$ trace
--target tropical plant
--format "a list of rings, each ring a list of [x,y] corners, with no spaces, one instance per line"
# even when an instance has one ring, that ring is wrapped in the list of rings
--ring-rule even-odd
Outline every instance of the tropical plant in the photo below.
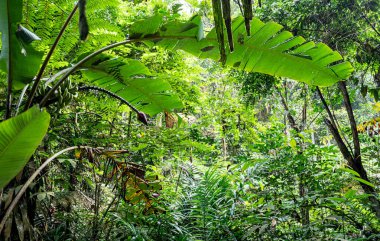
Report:
[[[378,150],[370,147],[370,139],[358,135],[352,108],[360,105],[351,101],[345,84],[341,81],[349,78],[353,68],[339,53],[320,43],[309,42],[287,31],[297,17],[281,21],[282,25],[270,21],[265,23],[256,18],[269,10],[271,4],[283,3],[285,9],[295,6],[295,10],[302,9],[296,1],[270,1],[254,4],[250,1],[214,1],[201,3],[192,2],[183,9],[171,1],[113,1],[105,2],[80,0],[76,3],[45,0],[16,1],[0,0],[0,32],[2,37],[0,59],[0,87],[7,100],[4,109],[5,120],[0,125],[0,148],[0,189],[0,232],[4,240],[60,239],[125,240],[245,240],[304,239],[375,238],[379,225],[375,214],[378,206],[375,160],[367,155]],[[329,34],[321,37],[303,32],[309,39],[326,41],[352,57],[353,43],[342,44]],[[323,106],[328,115],[327,125],[351,169],[345,167],[335,148],[329,145],[332,138],[322,127],[321,120]],[[342,100],[347,109],[351,128],[338,124],[334,115],[344,116],[341,111],[327,106],[340,107]],[[338,82],[343,95],[331,94],[329,89],[315,89],[323,102],[319,104],[315,99],[313,86],[330,86]],[[354,3],[355,8],[344,9],[344,13],[364,8],[364,16],[372,20],[376,13],[366,11],[374,6]],[[362,57],[371,58],[368,64],[373,72],[376,68],[376,51],[367,51]],[[321,16],[342,5],[335,1],[329,1]],[[303,27],[320,27],[302,14]],[[63,154],[54,165],[50,164],[58,154],[77,148],[84,150]],[[195,15],[186,21],[181,13],[190,9]],[[243,17],[231,18],[234,10],[241,10]],[[345,137],[352,134],[353,152]],[[244,105],[243,98],[255,101],[255,105]],[[277,18],[276,13],[269,13],[264,19]],[[211,27],[209,17],[213,17],[215,29]],[[376,42],[371,37],[370,48]],[[201,7],[193,11],[191,5]],[[50,117],[52,121],[47,135]],[[360,149],[359,137],[364,149]],[[299,84],[288,79],[304,82]],[[304,2],[313,6],[320,4]],[[18,98],[17,105],[11,103]]]
[[[281,31],[283,27],[276,23],[270,22],[265,24],[257,19],[253,19],[251,23],[253,31],[249,37],[245,33],[244,19],[238,17],[232,23],[232,28],[234,43],[234,51],[226,54],[226,64],[230,66],[250,72],[259,72],[282,77],[286,77],[312,85],[323,86],[331,85],[340,80],[346,79],[352,71],[351,65],[347,62],[338,62],[343,59],[338,53],[333,51],[324,44],[315,44],[312,42],[307,42],[301,37],[294,37],[289,31]],[[152,38],[151,44],[155,44],[170,49],[179,49],[184,50],[200,58],[208,58],[219,61],[221,57],[218,51],[218,42],[216,36],[217,34],[215,29],[211,30],[208,35],[204,38],[202,22],[199,16],[193,17],[189,22],[179,23],[170,22],[165,25],[161,16],[154,16],[152,18],[139,22],[131,29],[130,38],[144,40],[144,36],[148,40]]]
[[[5,187],[8,182],[15,176],[16,176],[33,154],[45,135],[49,125],[50,117],[46,111],[40,111],[38,107],[34,107],[29,110],[17,116],[0,123],[0,131],[1,141],[0,148],[1,152],[0,157],[0,167],[1,171],[0,176],[0,189]]]
[[[214,170],[209,170],[204,173],[199,183],[193,183],[195,189],[189,192],[184,194],[183,201],[186,206],[183,211],[187,217],[187,222],[192,235],[196,239],[207,240],[211,240],[224,238],[233,240],[233,236],[230,230],[229,223],[230,216],[234,213],[233,206],[233,200],[229,191],[230,184],[227,176],[221,175]]]

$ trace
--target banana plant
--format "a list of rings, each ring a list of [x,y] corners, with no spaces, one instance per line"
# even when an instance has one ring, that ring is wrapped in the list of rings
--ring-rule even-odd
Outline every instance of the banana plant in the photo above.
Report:
[[[106,55],[101,55],[94,58],[90,61],[84,64],[82,70],[83,76],[93,85],[107,90],[128,101],[131,108],[136,108],[140,111],[152,116],[165,111],[169,111],[175,109],[180,109],[183,107],[178,95],[172,93],[170,84],[164,80],[159,78],[155,78],[146,66],[139,61],[132,59],[123,59]]]
[[[45,135],[50,122],[50,115],[45,111],[41,111],[36,105],[34,107],[23,113],[0,123],[0,189],[2,189],[24,166],[33,154]]]
[[[141,66],[131,60],[111,59],[103,60],[95,64],[94,60],[100,53],[122,45],[138,42],[143,42],[148,45],[157,45],[174,50],[178,49],[186,51],[200,58],[209,58],[246,71],[259,72],[286,77],[314,85],[326,86],[348,77],[352,71],[351,64],[342,61],[342,57],[324,44],[316,44],[307,41],[301,37],[294,37],[290,32],[282,30],[282,26],[273,22],[265,23],[252,17],[249,11],[244,18],[240,17],[231,22],[231,29],[227,29],[228,39],[218,33],[225,27],[219,17],[218,32],[214,29],[205,36],[201,16],[196,16],[185,22],[174,21],[165,23],[164,18],[158,15],[136,23],[131,27],[129,39],[121,42],[112,44],[90,54],[66,71],[41,101],[43,107],[54,92],[67,78],[71,74],[80,69],[92,84],[105,89],[127,100],[152,115],[162,111],[180,108],[179,98],[170,92],[170,87],[166,82],[155,78]],[[6,121],[0,123],[0,189],[4,187],[23,167],[30,158],[46,133],[49,125],[50,116],[46,111],[42,111],[36,106],[17,116],[11,118],[12,94],[31,82],[37,73],[37,79],[34,83],[26,109],[28,109],[44,70],[53,51],[63,33],[65,27],[71,19],[79,5],[74,8],[43,63],[41,62],[43,54],[35,49],[32,42],[39,39],[36,35],[20,25],[22,18],[23,0],[0,0],[0,31],[2,37],[0,59],[0,69],[6,73],[8,86],[7,90]],[[85,2],[80,0],[82,23],[88,28],[84,10]],[[232,52],[222,51],[227,43],[234,47]],[[131,75],[132,66],[137,66],[137,74]],[[81,39],[85,39],[88,33],[82,29]],[[247,25],[250,30],[246,33]],[[41,63],[42,67],[38,73]]]
[[[31,43],[36,40],[40,40],[36,35],[24,27],[20,25],[22,18],[22,0],[0,0],[0,31],[2,34],[2,47],[0,55],[0,69],[8,74],[8,81],[15,90],[19,90],[23,88],[25,84],[30,83],[37,72],[40,65],[43,53],[36,50]]]
[[[11,118],[11,98],[14,91],[22,88],[32,81],[38,70],[43,54],[33,47],[32,42],[40,39],[36,35],[24,27],[20,25],[22,18],[22,0],[0,0],[0,31],[2,36],[0,58],[0,70],[7,74],[7,105],[5,118],[7,120],[0,123],[0,189],[4,187],[24,166],[30,158],[42,140],[46,133],[50,120],[50,115],[45,111],[41,111],[37,106],[15,117]]]
[[[71,74],[83,67],[87,67],[85,74],[95,85],[117,94],[123,95],[127,101],[137,104],[152,114],[180,107],[178,97],[168,98],[169,86],[160,80],[149,78],[142,79],[138,78],[131,79],[131,75],[127,73],[129,66],[125,61],[107,60],[96,66],[89,61],[95,57],[105,51],[121,45],[136,42],[143,42],[148,45],[159,45],[172,50],[180,49],[188,52],[200,58],[209,58],[217,61],[221,60],[230,66],[252,72],[259,72],[288,78],[319,86],[328,86],[348,77],[352,71],[352,66],[347,62],[343,62],[340,54],[321,43],[317,44],[307,41],[301,37],[294,37],[289,31],[284,31],[282,26],[274,22],[264,23],[254,17],[250,22],[250,34],[246,35],[247,17],[239,17],[232,21],[231,28],[227,32],[232,32],[232,39],[229,33],[228,39],[221,40],[215,29],[211,30],[205,38],[201,16],[195,16],[186,22],[172,21],[165,24],[163,16],[156,15],[150,18],[137,22],[130,28],[130,36],[127,40],[113,44],[94,52],[80,61],[67,71],[51,89],[41,101],[42,107],[52,94],[65,80]],[[31,82],[41,63],[42,54],[36,51],[31,44],[34,40],[39,40],[37,36],[19,25],[22,19],[22,0],[0,0],[0,30],[2,34],[2,49],[0,55],[0,69],[6,72],[8,77],[8,87],[6,119],[10,117],[10,111],[12,91],[20,89],[27,83]],[[219,43],[234,45],[233,52],[220,53]],[[70,20],[78,5],[76,5],[68,19]],[[149,87],[142,89],[143,84]],[[112,65],[117,64],[117,70]],[[94,80],[99,77],[102,81]],[[31,94],[34,95],[34,89]]]
[[[37,115],[38,106],[28,110],[33,102],[33,98],[38,88],[45,69],[65,29],[68,25],[79,6],[81,20],[85,20],[84,1],[79,1],[73,8],[50,50],[42,63],[43,53],[36,50],[32,42],[40,39],[37,35],[20,25],[22,18],[23,0],[0,0],[0,29],[1,37],[0,70],[7,74],[7,98],[5,119],[10,121],[0,122],[0,131],[5,137],[0,144],[0,166],[1,170],[0,189],[6,185],[23,167],[31,156],[47,131],[46,122],[50,117],[46,111],[41,112],[44,118]],[[107,89],[110,85],[103,82],[112,77],[114,86],[108,89],[123,98],[126,103],[131,103],[137,107],[131,106],[138,114],[139,119],[146,123],[145,114],[136,109],[138,108],[153,116],[159,112],[168,111],[182,107],[179,97],[172,92],[169,84],[163,80],[155,78],[149,73],[145,73],[146,67],[135,60],[109,60],[93,65],[96,54],[87,59],[92,60],[82,69],[85,74],[94,85]],[[21,89],[26,90],[28,84],[34,83],[25,107],[26,113],[12,118],[12,95]],[[19,136],[26,138],[23,133],[28,133],[30,141],[19,141]],[[17,152],[23,157],[14,154],[15,150],[11,148],[10,144],[16,144]],[[144,74],[148,77],[141,80],[133,75]],[[83,40],[86,35],[81,28],[80,36]],[[103,81],[93,81],[100,76]],[[35,120],[26,118],[31,115]],[[61,80],[67,80],[68,75]],[[115,91],[116,86],[120,87]]]
[[[325,44],[308,41],[299,36],[294,36],[291,32],[283,30],[283,26],[274,22],[265,23],[254,17],[250,23],[251,28],[249,37],[246,32],[246,19],[238,17],[232,21],[232,30],[234,51],[225,53],[226,57],[223,57],[219,49],[219,38],[216,29],[212,29],[204,38],[202,22],[200,16],[195,16],[187,22],[174,22],[164,23],[164,19],[157,17],[153,17],[136,23],[131,29],[130,37],[133,39],[139,39],[148,45],[157,45],[174,50],[180,49],[190,53],[200,58],[208,58],[217,61],[225,62],[229,66],[250,72],[258,72],[281,77],[285,77],[317,86],[328,86],[345,79],[349,77],[353,70],[352,65],[348,62],[344,62],[342,57],[338,52],[334,51]],[[224,39],[223,44],[227,43],[228,39]]]
[[[194,16],[187,22],[173,21],[166,23],[161,15],[155,15],[137,22],[129,28],[129,39],[111,44],[90,54],[75,64],[66,72],[59,79],[42,100],[40,104],[44,106],[48,100],[69,75],[80,69],[100,54],[111,49],[127,44],[142,42],[149,46],[157,45],[172,50],[180,49],[190,53],[200,58],[207,58],[223,62],[232,67],[252,72],[257,72],[294,79],[311,85],[322,86],[328,86],[349,77],[353,69],[350,63],[344,62],[342,57],[338,52],[331,50],[326,44],[310,42],[301,37],[294,37],[289,31],[284,31],[282,26],[274,22],[264,23],[254,17],[249,25],[252,29],[248,37],[246,31],[246,18],[238,17],[231,23],[234,51],[220,55],[219,44],[220,40],[215,29],[211,30],[205,38],[201,16]],[[120,93],[120,88],[108,90],[115,94],[114,90]],[[169,107],[174,106],[170,102]]]
[[[37,36],[25,28],[20,25],[22,18],[22,0],[0,0],[0,31],[2,35],[0,58],[0,71],[7,73],[7,99],[6,118],[10,118],[11,114],[11,110],[10,110],[12,98],[12,91],[21,89],[28,83],[32,81],[39,67],[43,54],[35,49],[31,43],[35,40],[40,40]]]

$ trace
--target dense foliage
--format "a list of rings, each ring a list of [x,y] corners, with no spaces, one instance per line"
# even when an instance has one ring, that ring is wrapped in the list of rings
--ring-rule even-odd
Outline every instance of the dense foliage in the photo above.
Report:
[[[379,133],[380,47],[380,3],[375,0],[266,0],[258,1],[180,0],[125,1],[0,0],[0,114],[4,117],[0,125],[0,240],[380,240],[380,137]]]

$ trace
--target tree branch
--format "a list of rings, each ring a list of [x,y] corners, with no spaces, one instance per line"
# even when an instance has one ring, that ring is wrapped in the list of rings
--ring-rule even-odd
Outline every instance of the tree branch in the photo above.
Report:
[[[334,117],[324,97],[323,96],[321,91],[319,87],[317,86],[316,88],[318,95],[319,96],[324,107],[324,108],[328,114],[329,117],[332,125],[334,128],[338,130],[337,126],[335,122]]]
[[[325,118],[324,121],[328,128],[330,132],[333,136],[343,156],[348,162],[351,167],[353,166],[353,158],[349,150],[343,141],[343,140],[340,135],[338,130],[332,123],[329,119]]]
[[[352,134],[354,146],[354,159],[356,159],[361,155],[360,148],[360,143],[357,128],[357,126],[353,112],[352,107],[347,90],[346,85],[346,83],[342,81],[341,80],[338,84],[341,91],[342,91],[344,102],[348,116],[350,123]]]
[[[348,163],[351,168],[359,174],[360,178],[366,181],[369,181],[366,171],[363,166],[360,153],[360,144],[358,134],[356,127],[356,122],[353,113],[346,86],[344,82],[339,82],[339,87],[342,91],[345,105],[349,118],[351,127],[354,144],[354,154],[351,154],[349,150],[343,141],[339,132],[335,125],[331,121],[326,118],[324,120],[330,132],[333,136],[344,158]],[[362,182],[358,182],[366,193],[371,195],[368,198],[370,202],[370,206],[376,215],[377,218],[380,218],[380,203],[376,196],[376,193],[373,187]]]
[[[319,96],[324,107],[324,108],[328,114],[328,117],[329,115],[331,125],[336,129],[339,135],[340,135],[339,130],[339,126],[337,121],[334,115],[331,111],[321,91],[319,87],[317,85],[316,89]],[[344,145],[346,145],[346,148],[348,148],[350,152],[350,155],[353,155],[353,152],[350,145],[349,145],[347,140],[346,139],[344,135],[340,136],[342,137],[343,136],[342,140]],[[345,140],[345,144],[344,142]]]
[[[276,87],[275,87],[280,97],[282,104],[283,105],[285,110],[287,113],[287,118],[291,127],[298,133],[300,132],[300,130],[295,122],[295,121],[289,110],[289,108],[287,104],[285,99],[278,88]]]
[[[308,103],[307,92],[307,87],[305,84],[303,90],[305,96],[304,97],[304,104],[302,110],[301,126],[301,130],[304,130],[306,128],[307,118],[307,107]]]

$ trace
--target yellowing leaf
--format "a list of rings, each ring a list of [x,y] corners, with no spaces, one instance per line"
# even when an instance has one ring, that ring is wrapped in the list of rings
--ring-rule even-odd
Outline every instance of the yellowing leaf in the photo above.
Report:
[[[259,183],[261,191],[263,191],[265,186],[264,185],[262,182]]]
[[[296,140],[292,138],[289,143],[289,147],[290,145],[294,150],[296,148],[297,144]]]
[[[76,149],[75,152],[75,157],[76,159],[80,159],[81,155],[81,151],[78,149]]]
[[[376,102],[378,103],[373,104],[373,106],[372,106],[374,111],[379,112],[380,112],[380,102]]]

